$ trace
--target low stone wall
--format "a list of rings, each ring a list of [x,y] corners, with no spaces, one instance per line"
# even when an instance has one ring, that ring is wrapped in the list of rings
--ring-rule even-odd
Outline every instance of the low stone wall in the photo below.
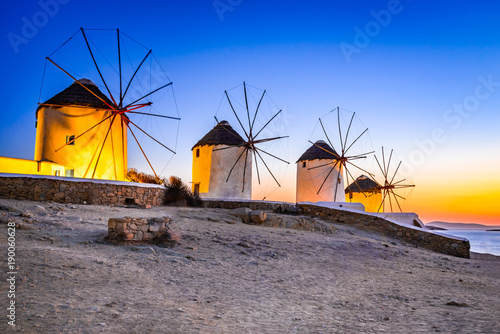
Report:
[[[278,213],[290,213],[316,217],[338,223],[353,225],[359,228],[373,231],[391,238],[397,239],[437,252],[449,255],[466,258],[470,258],[470,245],[467,239],[449,236],[440,235],[425,229],[392,222],[374,214],[369,213],[343,210],[310,204],[298,204],[274,202],[256,201],[232,201],[208,199],[203,199],[203,206],[207,208],[221,208],[225,209],[248,208],[252,210],[259,210],[270,211]],[[274,224],[271,226],[282,226]]]
[[[165,187],[158,185],[154,185],[115,181],[82,179],[50,176],[33,176],[10,174],[0,174],[0,197],[12,199],[39,201],[52,201],[62,203],[109,205],[121,205],[128,204],[149,205],[158,206],[163,204],[165,193]]]
[[[297,206],[293,203],[274,202],[266,201],[236,201],[213,199],[203,199],[203,207],[208,208],[237,209],[235,208],[248,208],[252,210],[258,210],[269,211],[277,213],[297,213]]]
[[[470,258],[470,245],[468,240],[456,237],[446,236],[441,235],[419,228],[408,226],[402,226],[384,219],[375,215],[366,214],[323,207],[312,205],[298,204],[298,212],[303,215],[309,215],[332,221],[356,226],[363,229],[374,231],[391,238],[402,240],[415,245],[441,253],[459,257]]]
[[[168,246],[172,246],[180,241],[180,237],[177,233],[173,232],[170,223],[170,218],[166,217],[160,218],[153,218],[149,219],[124,217],[125,218],[110,218],[108,221],[108,232],[107,241],[117,244],[130,243],[136,243],[140,244],[145,243],[152,244],[156,244]]]

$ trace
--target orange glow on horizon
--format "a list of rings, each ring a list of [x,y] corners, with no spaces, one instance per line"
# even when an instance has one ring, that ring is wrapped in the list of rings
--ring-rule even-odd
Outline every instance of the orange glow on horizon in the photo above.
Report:
[[[481,181],[471,179],[458,182],[451,179],[447,180],[430,178],[417,182],[417,185],[404,204],[403,210],[417,213],[422,220],[427,223],[433,221],[472,223],[487,225],[500,225],[500,207],[498,203],[500,199],[500,180],[495,181],[490,175],[484,175],[485,180]],[[277,189],[265,198],[269,201],[279,201],[295,203],[295,184],[291,182]],[[260,190],[254,190],[252,200],[262,200],[264,192]]]

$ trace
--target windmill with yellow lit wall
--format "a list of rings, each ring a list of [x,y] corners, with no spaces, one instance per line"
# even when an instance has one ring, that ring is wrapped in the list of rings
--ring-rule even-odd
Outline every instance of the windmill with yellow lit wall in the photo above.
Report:
[[[113,104],[99,89],[93,82],[87,79],[81,79],[43,103],[41,103],[36,112],[37,126],[35,149],[35,160],[53,162],[66,167],[64,176],[86,178],[124,180],[127,172],[127,131],[128,121],[126,117],[114,118],[109,106]]]
[[[218,117],[214,116],[217,125],[193,146],[193,161],[192,176],[193,192],[198,193],[203,198],[238,199],[249,200],[256,195],[251,193],[262,184],[269,189],[282,186],[279,181],[285,175],[280,173],[279,165],[290,164],[283,158],[282,141],[288,138],[282,125],[282,120],[279,116],[283,112],[274,103],[266,91],[244,83],[229,90],[225,90],[218,110],[219,116],[225,118],[219,122]],[[264,200],[268,193],[260,188],[258,194]],[[231,124],[237,127],[240,133],[234,129]]]
[[[166,153],[157,154],[156,148],[164,149],[174,155],[177,138],[173,140],[164,133],[177,134],[178,130],[161,132],[165,127],[162,121],[179,121],[177,107],[173,96],[172,83],[151,50],[117,29],[85,29],[81,28],[47,58],[40,93],[47,87],[52,91],[67,82],[68,87],[40,103],[36,113],[36,136],[34,161],[0,157],[0,172],[50,175],[98,179],[125,180],[128,166],[129,151],[132,143],[135,152],[142,155],[156,177],[159,173],[157,161],[168,160]],[[163,108],[166,94],[172,96],[170,108]],[[82,77],[81,73],[94,79],[76,79]],[[157,102],[161,102],[161,112],[156,108]],[[160,132],[151,132],[152,127],[159,128]],[[172,116],[166,114],[177,113]]]

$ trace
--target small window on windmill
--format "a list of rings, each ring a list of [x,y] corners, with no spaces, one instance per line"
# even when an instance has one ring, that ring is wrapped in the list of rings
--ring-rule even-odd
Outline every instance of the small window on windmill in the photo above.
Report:
[[[339,176],[338,180],[338,184],[342,183],[341,182],[341,178]]]
[[[198,147],[196,150],[196,157],[197,159],[200,155],[200,150]]]
[[[65,172],[65,176],[68,177],[74,177],[74,169],[66,169]]]
[[[302,164],[302,168],[306,168],[306,162],[305,160]]]
[[[55,170],[54,173],[55,176],[60,176],[60,171],[59,170]]]
[[[67,135],[66,138],[66,144],[69,145],[74,145],[75,141],[75,135]]]
[[[199,191],[200,185],[201,184],[197,183],[195,184],[194,185],[194,194],[199,195]]]

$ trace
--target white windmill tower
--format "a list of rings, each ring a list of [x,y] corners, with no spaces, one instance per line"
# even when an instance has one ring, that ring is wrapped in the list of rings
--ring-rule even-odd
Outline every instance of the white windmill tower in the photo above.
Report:
[[[193,155],[192,180],[193,192],[198,193],[201,198],[242,199],[247,200],[251,199],[251,168],[252,156],[247,157],[245,161],[251,165],[247,167],[242,158],[234,165],[227,163],[237,161],[239,156],[243,155],[245,141],[231,126],[227,121],[221,121],[192,147]],[[229,175],[237,180],[242,180],[242,184],[239,182],[228,182]]]
[[[322,140],[318,140],[304,152],[297,161],[297,175],[296,202],[345,202],[344,189],[344,183],[341,171],[340,166],[337,162],[338,155],[332,147]]]
[[[345,202],[344,176],[349,184],[349,179],[356,181],[349,168],[354,167],[363,172],[373,175],[361,167],[355,160],[365,159],[367,155],[374,152],[369,152],[356,154],[352,154],[351,150],[359,141],[367,131],[367,127],[358,134],[353,134],[353,122],[355,118],[355,113],[351,114],[343,123],[344,115],[341,116],[340,108],[337,106],[335,121],[337,122],[338,134],[338,144],[335,146],[330,139],[334,137],[334,133],[330,132],[325,126],[322,118],[327,121],[328,116],[334,115],[334,111],[329,112],[326,116],[319,118],[319,123],[326,141],[321,140],[314,142],[308,141],[313,145],[297,160],[297,202]]]
[[[260,169],[265,168],[277,185],[281,186],[272,170],[273,165],[268,161],[289,163],[275,154],[270,152],[266,145],[278,142],[282,139],[289,138],[273,131],[273,126],[282,110],[269,112],[264,110],[263,101],[266,96],[269,100],[266,90],[260,91],[257,99],[244,82],[240,101],[228,91],[224,91],[223,99],[229,102],[225,106],[226,113],[223,117],[231,117],[233,124],[238,124],[242,135],[238,134],[227,121],[219,121],[216,116],[217,125],[198,142],[193,148],[193,191],[199,193],[202,198],[241,199],[248,200],[252,198],[252,175],[254,166],[259,185],[261,180]]]

